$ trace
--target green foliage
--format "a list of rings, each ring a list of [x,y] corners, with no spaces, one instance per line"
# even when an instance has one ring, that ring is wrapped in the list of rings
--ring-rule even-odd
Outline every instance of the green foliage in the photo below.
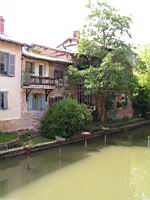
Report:
[[[109,90],[113,90],[122,91],[129,90],[133,85],[133,78],[132,74],[133,62],[133,52],[130,47],[130,46],[125,43],[124,39],[131,36],[129,32],[130,26],[131,21],[132,21],[130,17],[120,15],[118,11],[107,4],[100,1],[98,1],[93,5],[90,0],[88,7],[90,10],[87,20],[83,29],[83,34],[79,44],[77,57],[76,61],[75,66],[71,66],[69,70],[69,75],[74,78],[78,80],[81,78],[84,82],[85,86],[87,90],[91,90],[96,92],[99,88],[103,88],[106,92]]]
[[[115,8],[113,8],[106,3],[102,3],[102,2],[98,0],[94,5],[90,0],[88,7],[90,11],[88,16],[84,27],[82,32],[82,36],[78,48],[78,53],[76,59],[75,66],[71,66],[69,70],[69,75],[77,80],[81,79],[84,83],[86,89],[89,91],[95,92],[98,98],[102,95],[102,103],[101,106],[98,100],[96,106],[102,121],[105,119],[103,113],[106,113],[106,109],[110,106],[110,101],[107,100],[108,94],[109,92],[116,91],[118,92],[133,91],[134,84],[133,71],[133,67],[135,63],[135,55],[131,49],[131,46],[125,42],[125,38],[126,39],[131,37],[129,30],[130,30],[130,24],[132,21],[130,17],[121,15],[119,13]],[[109,105],[106,105],[107,102]]]
[[[41,122],[41,128],[43,135],[47,137],[48,138],[55,138],[56,134],[58,136],[61,136],[65,138],[72,137],[72,136],[81,132],[86,124],[90,119],[90,114],[87,110],[85,106],[80,104],[75,100],[72,99],[68,97],[65,97],[64,99],[58,102],[57,102],[52,106],[49,109],[42,119]]]
[[[17,137],[15,133],[0,133],[0,143],[10,141],[16,139]]]
[[[97,0],[97,2],[93,4],[90,2],[88,6],[89,10],[89,14],[85,23],[83,31],[83,36],[84,40],[89,41],[93,41],[94,45],[93,46],[90,42],[86,42],[90,45],[87,45],[88,49],[96,49],[97,52],[99,50],[95,47],[97,46],[103,47],[103,49],[113,48],[126,47],[125,39],[129,37],[130,39],[131,35],[129,31],[130,29],[130,24],[132,21],[130,17],[121,15],[120,14],[117,10],[106,3],[104,3],[99,0]],[[83,49],[81,47],[80,50],[82,50]],[[84,48],[83,48],[84,51],[86,49]]]
[[[141,114],[142,117],[146,117],[146,111],[147,113],[150,109],[150,93],[149,89],[148,89],[145,87],[138,86],[136,90],[132,100],[133,102],[133,107],[136,113]]]
[[[99,88],[104,88],[106,93],[110,90],[121,91],[128,91],[132,89],[134,81],[133,80],[133,76],[132,71],[133,66],[131,64],[126,51],[118,50],[113,50],[115,51],[108,52],[106,56],[103,59],[96,67],[90,66],[87,68],[82,70],[78,69],[74,66],[70,66],[69,71],[69,75],[77,79],[81,78],[82,80],[83,78],[85,86],[88,90],[92,90],[95,91]]]
[[[139,47],[137,48],[137,52],[139,57],[138,60],[137,67],[134,71],[134,74],[136,86],[134,91],[133,100],[133,105],[136,112],[141,114],[144,118],[146,115],[146,111],[147,113],[150,109],[150,45],[145,45],[147,46]]]

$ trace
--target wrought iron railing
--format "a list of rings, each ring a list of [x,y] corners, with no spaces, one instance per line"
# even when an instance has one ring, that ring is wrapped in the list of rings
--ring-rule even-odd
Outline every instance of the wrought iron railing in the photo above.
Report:
[[[58,86],[64,86],[65,82],[64,78],[54,78],[47,76],[39,76],[31,74],[24,74],[23,77],[23,86],[38,85],[43,85]]]

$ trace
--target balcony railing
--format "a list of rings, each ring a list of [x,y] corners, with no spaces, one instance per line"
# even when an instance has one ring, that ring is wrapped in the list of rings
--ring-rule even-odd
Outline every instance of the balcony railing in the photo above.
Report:
[[[41,76],[39,76],[31,74],[24,74],[23,77],[23,86],[38,85],[42,85],[57,86],[64,86],[65,82],[65,80],[61,78],[62,79],[58,78],[54,78],[46,76],[45,77]]]

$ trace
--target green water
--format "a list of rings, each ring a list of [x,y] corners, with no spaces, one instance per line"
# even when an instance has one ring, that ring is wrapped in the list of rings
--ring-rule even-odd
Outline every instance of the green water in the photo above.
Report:
[[[150,135],[150,127],[146,127],[129,132],[123,131],[120,135],[116,135],[107,137],[107,145],[104,146],[103,138],[98,138],[94,140],[88,141],[88,147],[86,151],[84,148],[84,144],[80,143],[73,145],[62,147],[62,158],[59,158],[58,152],[58,148],[47,151],[34,154],[28,159],[25,157],[0,161],[0,199],[9,200],[87,200],[146,200],[150,199],[150,147],[148,150],[146,140],[148,135]]]

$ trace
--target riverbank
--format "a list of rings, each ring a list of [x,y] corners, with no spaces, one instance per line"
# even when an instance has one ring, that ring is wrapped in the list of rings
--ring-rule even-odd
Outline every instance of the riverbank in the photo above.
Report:
[[[84,135],[86,136],[81,135],[73,138],[71,139],[67,139],[63,141],[56,141],[56,140],[48,142],[44,142],[33,145],[28,145],[20,147],[0,151],[0,159],[10,158],[23,155],[29,155],[33,153],[38,151],[42,151],[48,149],[70,144],[82,141],[91,139],[96,137],[100,137],[105,135],[107,136],[111,134],[115,134],[120,132],[124,130],[129,130],[140,127],[146,125],[150,124],[150,120],[146,120],[139,122],[121,126],[108,128],[94,128],[90,130],[92,131],[90,135]]]

